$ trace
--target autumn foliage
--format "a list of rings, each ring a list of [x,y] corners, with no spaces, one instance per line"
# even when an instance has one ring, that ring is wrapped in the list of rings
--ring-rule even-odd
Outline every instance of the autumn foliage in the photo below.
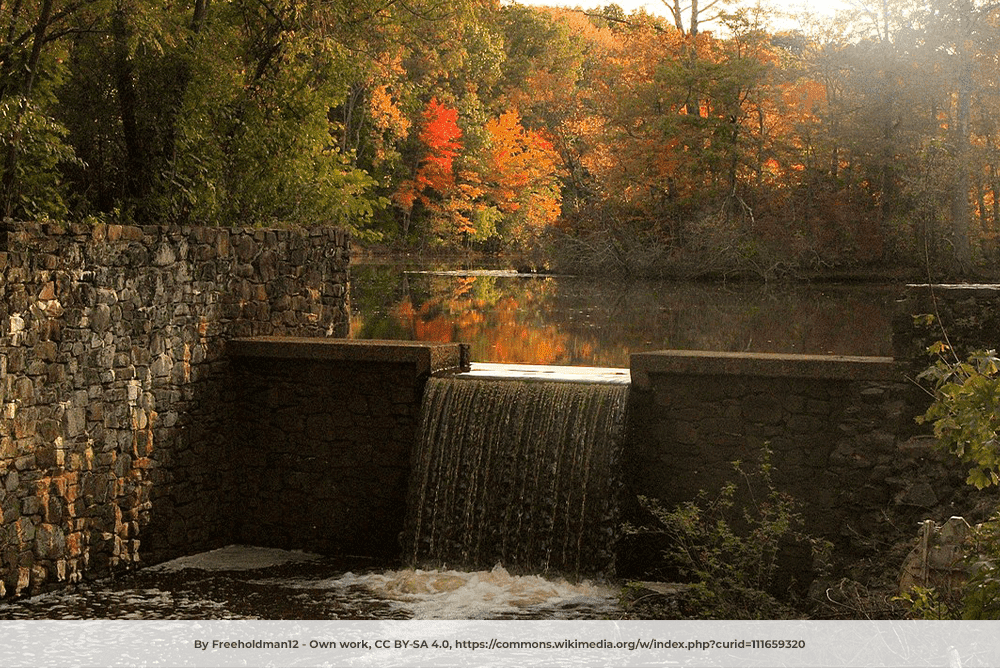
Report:
[[[419,165],[412,179],[404,181],[394,196],[394,200],[407,212],[411,211],[415,200],[419,198],[425,206],[433,206],[428,191],[432,191],[440,197],[448,194],[455,184],[454,161],[462,147],[460,140],[462,133],[457,124],[457,110],[445,106],[435,98],[431,98],[425,107],[418,139],[423,152]]]
[[[631,270],[657,259],[727,275],[733,271],[772,274],[781,268],[926,262],[964,272],[996,255],[1000,230],[1000,12],[981,1],[884,2],[804,30],[775,31],[761,6],[735,2],[710,21],[722,3],[702,3],[699,15],[626,13],[614,4],[585,10],[529,7],[486,0],[314,3],[297,0],[235,0],[219,3],[112,3],[17,2],[0,4],[0,204],[6,217],[105,218],[167,223],[344,225],[361,239],[515,251],[540,248],[553,253],[571,241]]]
[[[556,175],[559,169],[558,158],[550,141],[543,136],[542,132],[524,129],[517,111],[509,110],[486,123],[490,146],[486,171],[491,177],[488,188],[488,196],[498,210],[516,221],[508,227],[508,232],[518,238],[522,238],[531,231],[535,232],[555,222],[560,215],[560,193]]]

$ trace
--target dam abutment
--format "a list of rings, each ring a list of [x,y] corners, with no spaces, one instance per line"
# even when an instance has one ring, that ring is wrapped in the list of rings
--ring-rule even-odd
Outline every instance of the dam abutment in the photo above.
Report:
[[[434,373],[459,371],[467,366],[467,348],[461,344],[358,341],[278,337],[231,340],[228,349],[238,398],[232,437],[241,472],[240,510],[233,515],[237,542],[261,546],[302,549],[325,554],[345,554],[386,559],[398,559],[411,469],[411,456],[417,437],[424,386]]]
[[[830,540],[841,548],[855,536],[869,535],[882,521],[885,510],[910,493],[910,484],[901,455],[915,408],[902,397],[910,391],[892,358],[859,358],[824,356],[671,351],[633,355],[629,493],[652,498],[668,509],[695,499],[704,491],[713,500],[726,482],[743,484],[732,463],[739,461],[744,471],[754,472],[765,445],[769,450],[773,485],[800,504],[804,533]],[[766,503],[767,489],[756,489],[758,504]]]

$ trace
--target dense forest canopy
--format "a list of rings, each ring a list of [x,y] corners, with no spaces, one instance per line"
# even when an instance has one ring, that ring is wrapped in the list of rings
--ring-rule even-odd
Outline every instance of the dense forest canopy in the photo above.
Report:
[[[668,259],[674,268],[748,268],[763,274],[791,266],[932,265],[962,275],[997,260],[1000,224],[1000,3],[985,0],[861,1],[856,11],[802,30],[775,30],[757,5],[665,2],[664,16],[625,12],[616,5],[580,9],[538,8],[487,0],[0,0],[0,204],[6,217],[236,225],[341,224],[366,240],[530,252],[559,247],[596,260],[603,253],[636,270]]]

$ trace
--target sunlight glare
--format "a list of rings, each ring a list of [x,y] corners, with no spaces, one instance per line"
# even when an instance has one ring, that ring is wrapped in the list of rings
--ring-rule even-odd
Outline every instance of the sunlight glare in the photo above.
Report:
[[[836,11],[850,7],[850,0],[761,0],[762,5],[771,7],[780,12],[793,15],[802,14],[814,15],[818,17],[832,17]],[[648,13],[664,16],[669,15],[664,0],[619,0],[613,4],[618,5],[628,14],[640,9],[645,9]],[[516,4],[540,6],[581,7],[585,8],[603,6],[611,4],[611,0],[593,0],[589,3],[570,0],[517,0]],[[754,2],[739,0],[735,2],[730,2],[728,6],[752,6]],[[682,7],[690,4],[682,0]],[[502,4],[515,4],[510,1]]]

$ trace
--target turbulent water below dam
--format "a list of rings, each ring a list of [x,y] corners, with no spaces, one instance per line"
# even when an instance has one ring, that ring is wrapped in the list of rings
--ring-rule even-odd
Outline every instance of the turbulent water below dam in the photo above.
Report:
[[[575,583],[533,575],[516,576],[499,567],[480,571],[424,570],[413,568],[381,571],[365,560],[333,559],[312,554],[254,547],[231,546],[142,569],[122,577],[72,585],[64,589],[19,600],[0,601],[0,619],[105,619],[128,620],[169,619],[259,619],[394,620],[417,619],[555,619],[578,620],[619,618],[616,588],[606,583],[584,581]]]

